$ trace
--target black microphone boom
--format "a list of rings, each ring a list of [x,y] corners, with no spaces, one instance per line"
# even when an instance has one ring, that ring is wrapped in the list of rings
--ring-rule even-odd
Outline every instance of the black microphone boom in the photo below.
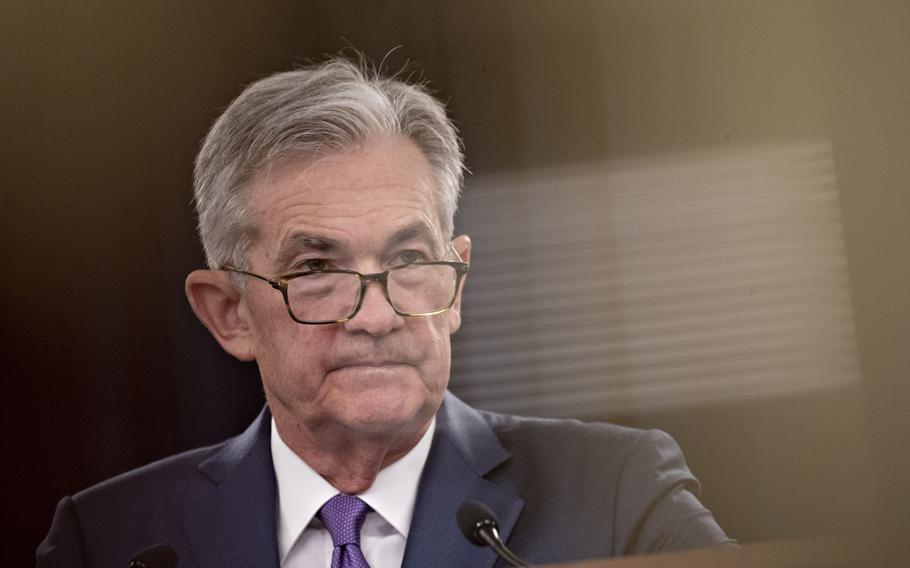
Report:
[[[494,513],[484,504],[477,501],[470,500],[462,503],[456,514],[456,521],[463,534],[471,543],[481,547],[488,546],[511,567],[525,567],[529,565],[516,555],[503,543],[498,534],[498,521]]]
[[[159,543],[150,546],[137,553],[129,563],[128,568],[176,568],[178,561],[176,552],[171,546]]]

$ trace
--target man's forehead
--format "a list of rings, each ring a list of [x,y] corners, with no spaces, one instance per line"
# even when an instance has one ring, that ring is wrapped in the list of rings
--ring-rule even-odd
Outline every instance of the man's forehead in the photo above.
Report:
[[[277,159],[263,167],[250,184],[247,195],[250,212],[258,216],[270,215],[291,205],[309,207],[315,215],[361,215],[377,210],[395,207],[422,208],[435,217],[439,211],[439,192],[434,189],[437,181],[425,156],[411,140],[402,139],[374,143],[339,150],[315,159],[287,157]]]
[[[448,237],[442,229],[441,209],[431,166],[422,152],[412,141],[405,139],[389,139],[333,152],[315,160],[289,157],[275,161],[264,169],[251,185],[247,203],[253,220],[253,243],[275,271],[287,268],[301,252],[332,251],[335,255],[352,256],[381,252],[398,242],[423,240],[428,254],[442,254]]]

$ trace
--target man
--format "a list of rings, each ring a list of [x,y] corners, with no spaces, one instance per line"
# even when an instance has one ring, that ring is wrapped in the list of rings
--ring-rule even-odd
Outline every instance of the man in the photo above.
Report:
[[[693,494],[698,486],[669,436],[600,424],[518,418],[475,411],[446,392],[450,365],[450,336],[460,325],[461,292],[472,250],[468,236],[453,237],[453,220],[463,169],[459,139],[441,104],[420,87],[377,76],[348,61],[336,58],[323,64],[266,78],[248,87],[213,125],[196,160],[195,191],[200,233],[211,270],[197,270],[188,276],[185,289],[194,311],[227,353],[259,366],[268,406],[246,432],[219,445],[188,452],[128,473],[60,501],[49,535],[37,550],[38,566],[125,566],[138,551],[156,542],[174,548],[182,567],[437,566],[493,566],[494,552],[469,544],[456,527],[455,512],[467,499],[483,502],[499,516],[501,536],[515,552],[533,564],[719,544],[730,541]]]

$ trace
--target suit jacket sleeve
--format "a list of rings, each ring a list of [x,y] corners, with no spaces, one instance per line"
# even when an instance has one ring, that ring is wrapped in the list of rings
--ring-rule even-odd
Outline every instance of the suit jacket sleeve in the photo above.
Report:
[[[45,539],[39,546],[36,553],[37,567],[42,568],[71,567],[76,568],[84,565],[83,539],[73,500],[69,497],[65,497],[59,503],[56,510],[50,531]]]
[[[630,554],[705,547],[736,542],[727,537],[708,510],[698,501],[699,484],[689,471],[679,447],[669,435],[657,430],[641,432],[620,467],[615,496],[615,544],[621,554]]]

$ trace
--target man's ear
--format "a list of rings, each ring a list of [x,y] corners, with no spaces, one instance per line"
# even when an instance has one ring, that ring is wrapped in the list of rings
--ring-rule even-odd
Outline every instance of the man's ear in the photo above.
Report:
[[[460,313],[462,294],[467,277],[467,275],[461,280],[461,286],[457,292],[455,301],[452,307],[447,313],[449,320],[449,331],[451,335],[459,329],[461,322],[461,317]],[[454,249],[462,260],[467,263],[470,263],[471,251],[471,239],[466,235],[460,235],[453,240],[452,245]]]
[[[251,335],[246,316],[247,312],[243,307],[241,294],[232,283],[228,274],[222,271],[196,270],[188,275],[185,285],[185,291],[194,313],[215,338],[226,352],[243,361],[250,361],[255,359]]]

